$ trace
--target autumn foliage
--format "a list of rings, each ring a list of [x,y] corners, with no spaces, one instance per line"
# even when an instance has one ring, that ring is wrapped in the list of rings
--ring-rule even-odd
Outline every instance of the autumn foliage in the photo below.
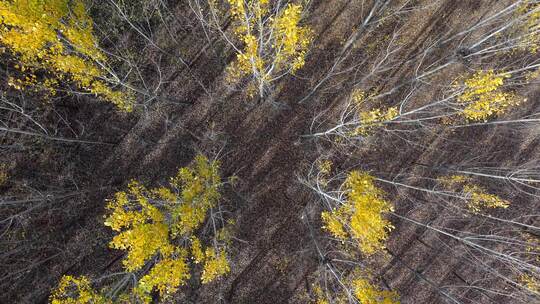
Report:
[[[393,291],[379,289],[379,288],[371,283],[368,279],[362,278],[358,278],[353,280],[352,284],[352,288],[355,296],[362,304],[399,304],[399,297],[397,293]]]
[[[323,263],[321,273],[315,279],[314,288],[315,304],[344,303],[395,304],[399,303],[399,297],[396,292],[379,288],[372,269],[380,259],[384,260],[387,255],[385,243],[394,227],[386,217],[389,213],[393,213],[393,205],[385,199],[386,193],[375,184],[375,178],[367,172],[356,170],[351,171],[343,175],[339,174],[332,177],[332,162],[327,159],[320,159],[315,163],[317,172],[312,189],[317,190],[329,210],[321,211],[322,228],[332,236],[330,244],[333,244],[332,249],[320,253],[328,262]],[[364,92],[352,97],[364,98]],[[328,282],[328,277],[335,278],[336,282]],[[341,184],[336,183],[344,178]]]
[[[374,185],[373,178],[368,173],[357,171],[353,171],[349,173],[344,185],[347,190],[347,199],[342,205],[335,209],[322,212],[321,216],[324,223],[324,228],[332,234],[335,238],[342,240],[346,240],[350,238],[357,243],[360,251],[366,255],[371,255],[384,248],[384,243],[393,227],[389,221],[384,218],[384,214],[393,211],[393,206],[383,198],[383,193],[378,187]]]
[[[0,50],[6,92],[0,92],[1,134],[7,134],[2,147],[10,159],[0,161],[0,187],[17,195],[0,198],[0,210],[15,209],[0,221],[7,237],[5,285],[21,279],[14,290],[27,292],[31,282],[47,290],[8,297],[24,299],[51,290],[43,278],[64,274],[48,298],[52,304],[89,303],[139,303],[199,301],[225,300],[222,289],[211,290],[232,272],[233,249],[244,250],[234,264],[249,266],[227,284],[229,302],[250,302],[247,298],[286,287],[282,295],[301,303],[297,276],[275,284],[274,270],[284,276],[301,268],[301,281],[316,281],[305,289],[306,303],[399,304],[399,288],[404,302],[429,295],[409,293],[418,282],[430,289],[429,296],[466,301],[476,299],[536,300],[540,293],[538,228],[531,213],[540,192],[536,151],[539,114],[533,100],[540,71],[540,0],[496,1],[491,6],[473,0],[462,8],[459,1],[345,1],[272,1],[268,0],[108,1],[64,0],[0,0]],[[90,172],[111,172],[119,155],[128,160],[141,159],[136,153],[150,153],[146,161],[169,165],[171,157],[177,157],[176,140],[190,151],[221,151],[231,163],[225,166],[248,178],[240,189],[224,189],[219,162],[200,155],[156,187],[139,180],[124,180],[121,190],[107,184],[110,175],[92,176]],[[97,97],[128,113],[135,109],[135,90],[145,96],[144,115],[107,123],[101,109],[92,115],[72,106],[49,108],[42,100],[68,100],[65,95]],[[222,94],[233,86],[245,89],[246,95],[269,103],[278,100],[284,108],[253,110],[226,102],[243,98],[244,94]],[[104,246],[108,254],[99,255],[105,274],[78,275],[65,274],[89,268],[82,260]],[[89,241],[95,221],[89,220],[66,235],[62,230],[96,214],[106,242]],[[95,190],[108,192],[104,205],[85,214],[76,207],[97,196]],[[283,234],[283,219],[300,219],[309,235],[297,235],[298,228]],[[232,215],[241,217],[245,239],[231,237]],[[288,185],[293,176],[317,196],[317,206],[304,202],[310,198],[299,185]],[[315,67],[306,69],[307,56],[317,36]],[[58,169],[27,184],[26,175],[44,175],[33,167]],[[122,161],[120,176],[144,170]],[[223,209],[222,200],[238,202],[233,213]],[[258,149],[236,149],[235,144],[258,144]],[[287,209],[289,194],[298,201],[297,208]],[[28,189],[39,196],[18,199]],[[394,224],[402,229],[389,243]],[[67,201],[65,213],[52,204]],[[307,11],[321,13],[310,18],[313,27],[306,20]],[[127,84],[136,77],[143,90]],[[68,169],[56,163],[69,156]],[[73,184],[77,194],[61,194]],[[259,284],[266,292],[246,290]],[[271,192],[284,190],[283,195],[272,197]],[[32,224],[37,232],[25,233]],[[91,128],[103,124],[103,132]],[[121,78],[114,70],[126,72]],[[105,40],[110,49],[100,47]]]
[[[471,121],[485,121],[489,118],[504,113],[511,107],[519,105],[519,101],[514,95],[503,90],[504,79],[510,76],[506,74],[496,74],[493,70],[487,71],[479,71],[464,81],[464,90],[458,98],[458,102],[464,106],[462,114],[465,118]]]
[[[83,0],[53,0],[49,1],[35,0],[1,0],[0,5],[0,43],[7,47],[7,51],[14,57],[13,66],[16,72],[9,76],[8,83],[11,87],[21,90],[27,88],[38,90],[44,90],[53,95],[67,83],[72,83],[78,90],[98,96],[113,103],[119,108],[125,111],[131,111],[133,107],[133,96],[128,92],[112,89],[119,84],[119,80],[110,75],[105,53],[99,48],[96,38],[93,33],[93,21],[87,13]]]
[[[93,288],[92,288],[90,280],[86,277],[74,277],[66,275],[62,277],[62,278],[56,289],[51,293],[50,300],[51,304],[59,304],[96,303],[111,303],[104,296]]]
[[[133,180],[128,186],[128,190],[117,192],[107,206],[109,213],[104,224],[117,233],[110,243],[110,248],[127,251],[127,255],[122,262],[125,270],[130,273],[143,273],[131,292],[118,295],[119,299],[136,299],[141,302],[150,302],[152,292],[157,291],[161,297],[166,298],[187,282],[191,275],[190,259],[196,264],[202,263],[201,283],[207,284],[228,273],[230,269],[224,247],[209,246],[203,250],[201,242],[195,235],[196,231],[206,219],[209,211],[216,205],[220,197],[219,190],[221,179],[219,175],[219,162],[209,160],[199,154],[191,166],[182,168],[169,180],[169,186],[150,189]],[[81,300],[83,296],[94,297],[103,297],[100,293],[89,288],[90,284],[86,278],[75,279],[65,276],[51,298],[59,303],[72,303],[71,300]],[[67,286],[71,286],[77,291],[66,297]]]
[[[228,69],[229,81],[235,81],[251,75],[255,82],[253,89],[258,90],[260,95],[264,95],[264,91],[269,84],[289,73],[293,74],[305,65],[305,57],[312,39],[311,30],[306,26],[301,25],[301,21],[303,9],[302,5],[290,3],[283,7],[273,7],[272,1],[264,0],[241,1],[235,0],[227,0],[235,27],[233,33],[242,46],[236,47],[237,51],[236,59]]]

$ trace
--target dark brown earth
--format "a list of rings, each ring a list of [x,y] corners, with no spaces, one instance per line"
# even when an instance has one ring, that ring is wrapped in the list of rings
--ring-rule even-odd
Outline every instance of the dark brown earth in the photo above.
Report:
[[[189,68],[149,47],[140,56],[162,62],[165,83],[161,94],[165,102],[158,102],[135,114],[118,114],[112,106],[84,98],[75,101],[68,98],[50,106],[69,120],[57,129],[68,138],[67,124],[83,139],[108,143],[104,144],[67,143],[42,139],[34,142],[33,148],[20,151],[2,150],[2,156],[14,164],[10,171],[14,183],[2,187],[7,192],[24,183],[40,191],[74,189],[75,195],[64,198],[52,198],[47,205],[20,224],[30,237],[21,244],[17,259],[7,253],[10,262],[0,267],[0,303],[44,303],[50,291],[63,274],[94,275],[120,270],[122,253],[106,248],[112,233],[102,225],[105,200],[133,178],[152,186],[162,183],[180,167],[188,164],[195,154],[219,155],[223,177],[239,176],[238,184],[223,189],[223,204],[237,220],[231,258],[231,273],[218,283],[202,287],[194,280],[173,302],[182,303],[308,303],[312,275],[323,263],[316,249],[305,218],[315,227],[316,240],[326,242],[324,232],[320,231],[319,206],[315,195],[297,180],[320,155],[330,155],[339,169],[354,167],[369,170],[376,176],[391,179],[399,175],[434,177],[446,168],[481,166],[518,167],[528,163],[538,166],[540,131],[538,126],[482,126],[451,130],[442,129],[419,131],[407,138],[419,145],[412,145],[393,133],[382,132],[356,149],[337,150],[326,142],[302,136],[309,133],[313,118],[322,111],[328,111],[331,119],[356,81],[355,71],[344,73],[324,82],[316,92],[310,91],[323,77],[366,16],[357,1],[312,1],[306,21],[313,27],[316,37],[305,67],[297,75],[281,80],[266,100],[248,98],[245,92],[224,84],[224,68],[235,56],[220,40],[209,42],[201,35],[200,26],[184,0],[170,7],[179,19],[167,25],[178,34],[179,45],[165,43],[163,27],[156,34],[156,40],[171,53],[180,54],[189,64]],[[445,294],[450,293],[461,303],[513,303],[509,298],[486,293],[471,286],[501,284],[485,276],[459,243],[445,238],[432,231],[392,217],[395,228],[388,243],[389,260],[377,271],[382,283],[401,294],[401,303],[452,303]],[[446,1],[433,1],[432,8],[408,14],[359,39],[359,45],[402,26],[408,37],[398,56],[402,62],[372,82],[383,92],[403,83],[414,74],[414,62],[427,44],[446,32],[465,28],[495,8],[496,1]],[[451,212],[428,195],[384,185],[399,214],[431,225],[473,231],[479,223],[452,218]],[[515,191],[508,192],[508,186],[487,181],[484,186],[514,203],[505,216],[511,218],[539,211],[539,200]],[[529,100],[514,116],[519,117],[540,112],[539,91],[535,84],[519,89]],[[450,43],[431,52],[425,62],[454,57],[455,47]],[[368,56],[361,47],[355,47],[344,66]],[[149,63],[144,76],[151,82],[156,82],[156,72]],[[33,264],[17,275],[11,275],[25,261]],[[424,181],[410,177],[409,184],[422,185]],[[399,90],[390,97],[398,99],[407,93]],[[538,225],[538,218],[530,217],[527,223]],[[426,99],[439,93],[434,90],[424,94]],[[461,62],[452,69],[466,69]],[[51,120],[56,114],[44,110]]]

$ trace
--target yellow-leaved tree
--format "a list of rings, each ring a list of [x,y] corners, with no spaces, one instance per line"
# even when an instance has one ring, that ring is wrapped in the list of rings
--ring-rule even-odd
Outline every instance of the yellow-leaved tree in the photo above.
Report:
[[[284,5],[280,3],[274,3],[268,0],[226,0],[233,20],[235,39],[225,38],[230,42],[237,53],[236,59],[228,69],[228,75],[229,81],[233,82],[248,76],[252,78],[250,94],[257,92],[262,97],[271,83],[288,74],[293,74],[305,65],[305,57],[312,39],[312,31],[306,26],[301,25],[303,10],[302,4],[293,2]],[[217,7],[214,1],[209,1],[214,16],[219,14],[222,9]]]
[[[310,172],[310,181],[306,184],[318,193],[328,210],[321,213],[321,217],[324,230],[330,233],[337,242],[331,241],[331,250],[324,246],[316,246],[321,257],[321,269],[317,271],[312,295],[318,304],[337,303],[399,304],[399,296],[396,292],[378,287],[372,270],[376,268],[386,257],[385,244],[390,232],[395,227],[384,217],[394,210],[392,204],[385,199],[385,192],[375,184],[375,178],[368,173],[363,171],[355,170],[332,177],[332,162],[328,159],[316,161]],[[335,282],[329,282],[328,277],[335,278]],[[336,186],[338,190],[327,190]]]
[[[117,192],[107,206],[109,212],[104,224],[117,233],[110,243],[110,248],[127,251],[127,255],[122,262],[127,273],[138,278],[137,282],[132,289],[122,293],[104,288],[101,293],[91,290],[87,279],[83,278],[75,280],[64,277],[50,298],[60,303],[83,303],[70,301],[80,301],[82,296],[100,297],[108,301],[139,302],[150,303],[152,293],[157,291],[162,298],[166,298],[178,290],[192,275],[192,265],[202,263],[201,283],[207,284],[228,273],[230,268],[226,252],[227,242],[217,236],[220,232],[214,230],[214,238],[211,245],[204,248],[200,240],[195,234],[210,214],[217,223],[218,214],[212,214],[212,210],[217,204],[220,198],[219,189],[222,184],[219,172],[219,162],[209,160],[200,154],[189,167],[181,168],[176,175],[170,179],[169,186],[148,189],[137,181],[132,181],[128,186],[128,190]],[[66,295],[66,282],[70,283],[76,292]]]
[[[354,171],[349,173],[344,184],[347,198],[342,205],[330,211],[324,211],[321,215],[325,229],[338,239],[343,240],[351,239],[358,243],[358,247],[362,253],[368,256],[384,249],[384,242],[388,237],[388,233],[394,228],[390,222],[384,218],[384,214],[393,211],[393,206],[383,198],[384,194],[374,183],[374,178],[366,172]]]
[[[461,191],[462,197],[466,202],[466,206],[469,211],[473,213],[481,213],[489,209],[501,208],[505,209],[510,206],[510,202],[499,197],[499,196],[489,193],[482,187],[473,183],[471,178],[463,175],[452,175],[448,176],[443,176],[438,178],[439,182],[449,191],[457,192]]]
[[[509,75],[503,73],[497,74],[492,70],[486,71],[479,71],[464,81],[464,86],[463,91],[458,97],[458,102],[464,107],[461,113],[463,117],[471,121],[485,121],[489,118],[504,113],[511,107],[519,105],[519,100],[511,93],[505,92],[502,88],[505,80]]]
[[[93,33],[93,20],[88,14],[83,0],[0,0],[0,43],[9,54],[11,66],[13,70],[8,79],[8,84],[16,89],[32,88],[36,90],[44,90],[53,95],[61,88],[71,91],[80,91],[93,94],[111,102],[124,111],[131,111],[133,107],[133,96],[130,92],[113,89],[114,86],[120,85],[120,81],[107,66],[107,59],[105,54],[98,46],[97,40]],[[77,89],[66,89],[71,83]]]

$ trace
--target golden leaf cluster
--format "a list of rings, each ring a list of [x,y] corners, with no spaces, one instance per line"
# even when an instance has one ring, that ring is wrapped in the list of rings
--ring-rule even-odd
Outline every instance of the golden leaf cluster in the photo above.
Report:
[[[18,59],[18,63],[14,66],[19,72],[17,77],[10,77],[8,83],[11,87],[21,90],[28,87],[40,87],[54,95],[61,80],[74,83],[78,88],[96,95],[113,103],[122,110],[131,111],[133,106],[133,97],[130,93],[112,90],[110,86],[111,81],[106,78],[108,73],[104,65],[106,61],[105,55],[99,48],[93,32],[93,22],[86,12],[86,8],[82,0],[52,0],[48,1],[36,0],[1,0],[0,5],[0,42]],[[36,77],[38,73],[44,77]]]
[[[191,242],[191,248],[192,258],[196,264],[203,263],[203,271],[201,276],[201,280],[203,284],[208,283],[219,277],[220,277],[230,272],[230,267],[226,257],[225,251],[221,249],[218,253],[213,247],[207,247],[206,250],[203,250],[200,240],[196,237],[192,237]]]
[[[139,280],[137,287],[143,294],[151,294],[152,290],[157,289],[161,297],[165,297],[168,295],[173,293],[190,278],[189,267],[185,261],[187,254],[186,250],[178,247],[175,253],[176,257],[175,258],[167,257],[161,260],[154,265],[149,272]]]
[[[205,257],[203,270],[201,280],[203,284],[208,283],[226,274],[230,271],[230,267],[224,251],[216,252],[214,248],[208,247],[205,252]]]
[[[524,285],[527,289],[533,293],[537,294],[540,293],[540,280],[532,275],[528,274],[522,274],[518,279],[519,282]]]
[[[231,83],[251,74],[261,85],[269,83],[287,73],[293,74],[305,65],[305,56],[312,39],[311,31],[308,27],[300,25],[303,8],[301,4],[289,4],[278,12],[273,11],[268,0],[227,0],[235,25],[234,32],[238,40],[244,45],[238,53],[236,59],[228,69],[228,78]]]
[[[323,228],[330,232],[333,236],[344,241],[349,238],[357,241],[360,251],[367,256],[371,255],[385,248],[384,242],[388,237],[388,233],[394,228],[390,222],[383,217],[385,213],[393,212],[393,206],[383,198],[384,193],[374,183],[373,177],[367,173],[358,171],[353,171],[349,173],[344,185],[347,190],[347,199],[342,206],[331,211],[324,211],[321,215],[324,224]]]
[[[520,274],[517,278],[517,280],[520,284],[531,292],[536,294],[540,293],[540,277],[538,273],[530,272],[525,272]],[[535,262],[540,262],[540,257],[537,252],[540,252],[540,240],[536,237],[529,234],[523,234],[526,244],[525,250],[524,254],[529,257]]]
[[[123,261],[125,268],[129,271],[139,270],[152,258],[158,255],[163,259],[157,264],[152,269],[147,278],[141,281],[144,285],[143,291],[151,291],[153,287],[157,287],[161,293],[171,293],[189,277],[186,261],[186,249],[176,246],[174,240],[192,237],[194,241],[192,248],[193,254],[198,257],[196,262],[202,262],[203,255],[199,252],[200,248],[200,241],[192,235],[205,220],[209,210],[216,205],[220,197],[219,188],[221,181],[219,174],[219,163],[215,161],[211,162],[204,156],[198,155],[190,166],[179,169],[177,175],[170,179],[169,187],[161,187],[148,190],[136,181],[131,182],[128,187],[128,192],[118,192],[108,205],[111,214],[106,218],[105,225],[120,233],[114,237],[110,245],[114,248],[128,251],[127,258]],[[158,265],[174,265],[178,267],[175,278],[184,278],[173,281],[170,285],[165,285],[157,275],[166,270]],[[203,282],[206,283],[219,276],[228,272],[228,262],[221,253],[219,266],[226,270],[212,270],[217,275],[204,277]],[[207,250],[204,261],[209,262],[213,255]],[[162,274],[170,276],[171,272]]]
[[[317,162],[318,175],[318,179],[321,184],[321,185],[326,186],[328,185],[328,179],[330,175],[332,168],[332,161],[331,161],[327,159],[319,159]]]
[[[361,123],[357,128],[352,131],[351,135],[354,136],[360,136],[358,135],[366,136],[370,134],[374,129],[382,127],[384,123],[394,120],[399,114],[397,107],[391,107],[385,110],[378,108],[368,111],[363,111],[359,112],[359,116]]]
[[[371,304],[399,304],[400,302],[398,293],[394,291],[381,289],[371,280],[372,274],[366,273],[365,269],[356,268],[346,277],[342,279],[341,283],[344,290],[341,292],[329,292],[329,290],[324,291],[320,283],[313,284],[312,294],[314,299],[311,303],[316,304],[322,304],[337,303],[341,304],[350,303],[350,299],[354,298],[354,303]],[[324,286],[329,287],[326,283]]]
[[[374,129],[382,127],[385,123],[393,120],[397,118],[399,114],[398,107],[390,107],[386,109],[378,108],[370,110],[359,110],[364,105],[366,101],[373,93],[368,93],[362,90],[358,89],[352,92],[350,97],[358,115],[360,125],[350,132],[349,136],[368,136]]]
[[[52,304],[84,304],[88,303],[99,304],[108,304],[113,302],[108,300],[104,295],[92,288],[90,280],[86,276],[77,277],[67,276],[63,276],[56,289],[53,290],[49,299]]]
[[[329,301],[325,298],[327,298],[327,296],[324,292],[319,284],[313,284],[313,292],[312,292],[315,298],[315,304],[329,304]]]
[[[502,114],[506,112],[508,108],[519,105],[519,101],[514,94],[504,92],[502,88],[505,78],[510,76],[506,74],[497,74],[493,70],[479,71],[464,81],[464,91],[458,97],[458,102],[464,106],[464,108],[460,115],[471,121],[484,121],[493,116]]]
[[[352,284],[354,296],[358,299],[360,303],[365,304],[399,304],[399,297],[397,293],[393,291],[385,290],[381,290],[376,286],[372,284],[369,280],[362,278],[357,279],[353,280]]]

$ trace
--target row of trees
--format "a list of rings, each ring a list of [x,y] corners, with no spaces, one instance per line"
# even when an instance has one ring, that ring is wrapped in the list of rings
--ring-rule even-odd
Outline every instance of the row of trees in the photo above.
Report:
[[[497,297],[522,303],[534,302],[539,299],[538,228],[534,208],[512,212],[515,203],[503,197],[525,196],[522,200],[534,202],[538,196],[538,168],[533,161],[518,167],[482,167],[482,155],[470,155],[467,159],[468,167],[446,163],[440,159],[434,164],[419,162],[391,173],[360,163],[370,153],[381,153],[378,148],[387,141],[400,142],[399,149],[412,152],[425,149],[431,153],[431,145],[458,150],[463,143],[452,135],[458,130],[483,127],[497,134],[499,127],[518,128],[534,127],[539,122],[538,113],[515,115],[531,101],[520,94],[527,85],[537,83],[539,64],[537,53],[539,1],[515,1],[504,3],[462,30],[453,28],[439,34],[439,38],[419,46],[410,54],[404,48],[402,19],[395,17],[426,9],[407,2],[393,5],[386,1],[373,1],[370,12],[344,45],[339,57],[303,100],[313,99],[326,83],[337,82],[337,77],[349,85],[350,93],[343,101],[341,110],[321,113],[313,120],[311,132],[304,137],[317,140],[324,154],[300,180],[315,192],[324,209],[321,214],[322,227],[331,234],[317,247],[321,256],[321,272],[318,279],[323,281],[316,289],[320,303],[392,303],[390,290],[369,300],[354,296],[354,281],[359,264],[362,269],[381,269],[391,261],[409,267],[394,251],[381,246],[392,226],[388,220],[399,223],[400,228],[412,226],[434,234],[441,242],[435,245],[446,247],[445,254],[464,261],[483,276],[485,281],[463,281],[465,286],[493,300]],[[433,223],[426,222],[390,208],[410,201],[414,207],[428,206],[449,217],[449,221]],[[456,286],[441,286],[414,269],[408,268],[415,277],[423,281],[449,303],[462,303],[467,300]],[[389,22],[394,30],[373,47],[357,45],[377,36],[374,32]],[[350,258],[350,243],[371,243],[360,264],[357,258]],[[366,205],[351,204],[349,200],[361,191],[351,187],[351,179],[362,180]],[[332,159],[345,159],[351,163],[340,164],[339,168],[360,166],[364,171],[345,169],[329,170]],[[380,84],[382,79],[390,79],[396,69],[409,69],[408,77]],[[380,184],[392,193],[390,203],[381,199],[381,190],[372,183]],[[369,257],[374,248],[380,248],[391,260]],[[365,219],[362,233],[354,232],[358,228],[357,213]],[[500,196],[489,191],[496,183]],[[443,239],[458,247],[453,249]],[[329,276],[339,283],[329,283]]]
[[[1,41],[9,55],[8,68],[10,72],[7,81],[12,88],[20,90],[27,88],[50,95],[56,95],[58,91],[74,94],[92,94],[115,104],[120,110],[130,112],[137,105],[143,104],[153,99],[159,99],[158,92],[162,84],[162,78],[153,89],[148,87],[138,66],[129,55],[121,50],[111,53],[100,48],[95,33],[94,24],[83,1],[63,1],[50,2],[32,1],[2,1],[2,24]],[[312,32],[300,23],[304,10],[302,4],[262,1],[209,1],[203,4],[197,0],[192,3],[192,8],[206,29],[220,32],[222,37],[237,53],[236,59],[227,70],[229,81],[234,83],[249,77],[250,90],[257,93],[262,97],[269,93],[271,84],[288,74],[293,74],[304,65],[307,51],[312,39]],[[152,47],[167,56],[174,56],[163,49],[150,39],[134,20],[143,17],[129,15],[124,6],[111,0],[110,5],[112,10],[117,10],[116,18],[128,24],[128,27]],[[227,17],[227,12],[233,20],[232,34],[221,30]],[[143,97],[143,103],[135,102],[138,97]],[[169,13],[165,6],[160,15]],[[184,59],[179,58],[183,65],[188,66]],[[208,9],[203,14],[203,6]],[[142,87],[130,83],[140,83]],[[141,20],[150,23],[151,19]]]
[[[154,62],[159,79],[147,79],[141,63],[121,41],[126,34],[113,32],[121,25],[132,39],[161,54],[188,70],[189,75],[206,92],[206,86],[192,73],[186,59],[158,44],[149,33],[158,19],[163,23],[176,17],[164,1],[108,1],[96,7],[89,2],[64,0],[46,1],[0,0],[0,40],[4,62],[6,91],[2,93],[2,108],[10,119],[3,122],[0,130],[14,137],[14,142],[30,147],[16,136],[23,135],[31,139],[94,145],[112,145],[102,142],[54,135],[41,121],[43,113],[34,110],[42,105],[23,105],[24,100],[37,99],[54,102],[66,96],[93,97],[113,103],[120,112],[139,111],[154,101],[170,102],[160,93],[165,81],[160,62]],[[171,180],[168,187],[148,188],[136,181],[130,182],[126,191],[117,192],[107,204],[108,214],[104,223],[116,234],[108,246],[112,249],[124,251],[123,270],[97,277],[64,275],[50,296],[51,303],[148,303],[159,298],[166,299],[197,276],[200,283],[208,284],[230,272],[227,248],[231,236],[232,222],[226,222],[219,201],[222,182],[219,176],[219,163],[198,155],[192,165],[181,169]],[[273,3],[262,1],[189,2],[193,10],[199,17],[204,30],[218,31],[236,54],[236,58],[227,70],[228,80],[233,85],[247,81],[250,91],[264,97],[270,92],[272,83],[302,67],[311,39],[311,31],[300,23],[304,11],[302,3]],[[14,196],[1,203],[7,215],[1,222],[10,243],[15,243],[23,231],[14,223],[62,199],[67,199],[106,189],[91,189],[64,193],[45,194],[33,199],[17,200]],[[19,247],[9,245],[4,257],[20,254]],[[228,32],[222,30],[222,24],[233,18],[234,29]],[[96,11],[104,16],[97,16],[99,24],[95,24],[90,15]],[[6,167],[2,164],[2,179],[9,179]],[[38,263],[19,271],[24,272],[39,267]]]
[[[408,147],[425,146],[425,135],[482,126],[497,132],[496,126],[527,126],[540,122],[538,114],[512,114],[530,102],[519,91],[537,80],[540,63],[538,56],[540,1],[522,0],[504,3],[465,28],[443,28],[436,38],[408,51],[405,16],[427,10],[438,3],[375,0],[360,2],[366,9],[363,19],[344,41],[331,65],[298,102],[316,100],[322,90],[343,82],[350,91],[337,114],[330,111],[316,116],[308,137],[325,146],[328,155],[321,156],[301,179],[318,197],[324,210],[319,212],[324,243],[313,237],[322,264],[315,274],[313,298],[319,303],[399,303],[399,296],[378,275],[377,271],[397,256],[385,245],[395,228],[393,222],[420,227],[465,248],[466,255],[447,249],[452,255],[463,258],[491,280],[498,280],[500,285],[466,282],[468,287],[490,296],[501,296],[525,303],[539,299],[538,227],[523,216],[505,215],[515,206],[508,193],[495,194],[486,184],[503,181],[504,190],[514,189],[530,199],[537,198],[539,175],[535,166],[484,168],[480,160],[467,167],[436,164],[417,164],[413,169],[405,168],[393,176],[354,163],[346,170],[329,160],[348,152],[348,161],[363,148],[379,139],[398,138]],[[153,296],[169,297],[196,275],[204,285],[230,273],[227,249],[229,228],[219,204],[221,182],[218,162],[198,156],[192,165],[182,169],[171,179],[168,187],[148,188],[134,181],[107,203],[108,214],[104,223],[116,234],[108,246],[126,252],[122,271],[97,278],[64,276],[50,298],[53,303],[124,302],[151,302]],[[10,0],[0,2],[0,39],[6,64],[6,82],[12,90],[28,90],[50,99],[62,92],[78,96],[93,95],[111,102],[121,111],[129,112],[156,100],[167,100],[159,94],[163,83],[161,66],[156,62],[159,80],[147,82],[136,60],[122,50],[106,51],[100,47],[96,32],[107,30],[96,28],[83,1],[36,1]],[[271,94],[275,83],[287,75],[294,74],[304,66],[315,33],[301,22],[310,1],[229,0],[207,1],[191,0],[189,5],[199,20],[210,45],[210,34],[216,34],[233,50],[235,57],[227,69],[227,80],[234,85],[246,85],[250,94],[264,98]],[[106,4],[135,36],[151,48],[186,69],[192,79],[207,93],[207,88],[197,76],[189,72],[190,64],[182,55],[172,54],[153,40],[144,26],[151,28],[154,20],[174,15],[164,2],[156,1],[152,13],[136,14],[122,3],[111,0]],[[86,142],[53,135],[12,95],[6,93],[2,96],[2,110],[9,112],[12,119],[0,126],[4,132],[67,142]],[[461,230],[418,220],[396,211],[404,197],[416,204],[421,200],[476,227]],[[19,202],[15,200],[1,205],[17,205],[17,212],[1,221],[7,224],[38,207],[19,208]],[[427,278],[421,276],[443,297],[453,303],[461,302],[449,289],[437,286]],[[405,78],[389,81],[400,70],[409,70]],[[435,174],[425,174],[416,167],[431,169]],[[62,197],[80,193],[55,194]]]

